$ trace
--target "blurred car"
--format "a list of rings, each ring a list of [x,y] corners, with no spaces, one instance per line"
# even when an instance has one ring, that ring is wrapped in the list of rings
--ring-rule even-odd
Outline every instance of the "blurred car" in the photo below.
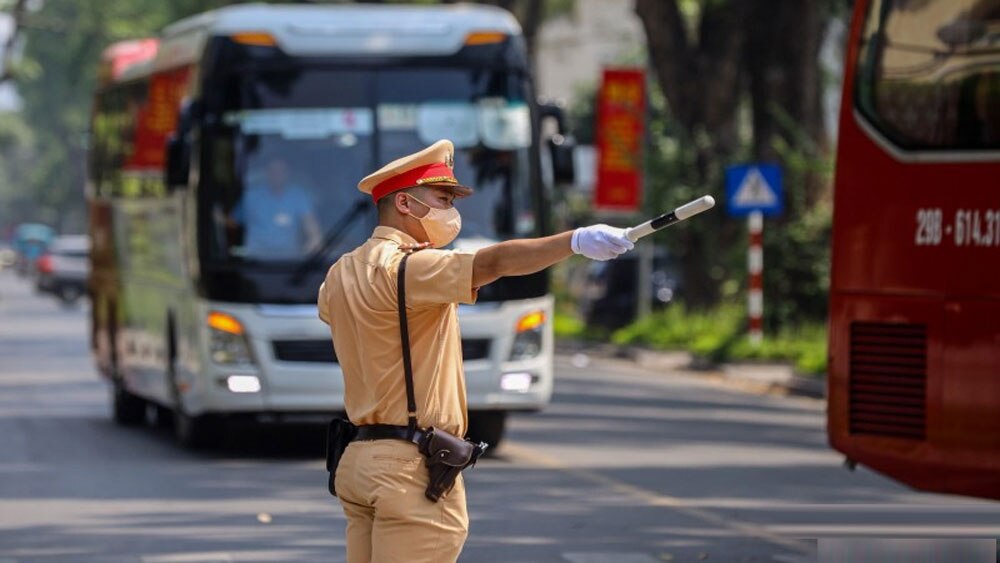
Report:
[[[49,226],[38,223],[22,223],[15,228],[12,241],[14,250],[17,254],[16,270],[19,274],[26,276],[34,273],[34,268],[39,257],[43,255],[55,236],[55,231]]]
[[[637,312],[639,261],[637,253],[628,253],[614,260],[590,263],[587,270],[585,284],[579,300],[581,313],[588,326],[598,326],[613,330],[626,326],[634,320]],[[654,255],[651,275],[649,281],[650,285],[651,309],[656,310],[671,302],[677,295],[680,288],[680,278],[671,258],[665,250],[658,249]]]
[[[36,262],[37,275],[36,286],[40,292],[53,294],[67,304],[74,304],[86,291],[86,284],[89,273],[89,255],[90,243],[87,235],[63,235],[55,238],[47,250]]]
[[[17,253],[11,248],[5,245],[0,245],[0,270],[8,268],[14,265],[17,261]]]

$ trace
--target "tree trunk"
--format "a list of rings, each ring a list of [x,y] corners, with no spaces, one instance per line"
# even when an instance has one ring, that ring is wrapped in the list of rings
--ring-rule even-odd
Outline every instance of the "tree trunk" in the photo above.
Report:
[[[644,27],[654,77],[668,102],[671,115],[682,127],[681,141],[694,151],[696,172],[694,182],[705,193],[713,193],[720,199],[721,171],[739,147],[736,116],[740,101],[742,78],[742,52],[745,36],[744,2],[707,2],[702,4],[702,13],[697,28],[697,37],[692,38],[676,0],[636,0],[635,9]],[[728,239],[734,236],[722,213],[712,213],[700,219],[701,227],[679,232],[675,254],[681,266],[686,302],[693,307],[705,307],[717,302],[719,295],[718,271],[721,258],[718,253],[708,252],[710,248],[726,247]]]
[[[824,153],[827,148],[822,102],[822,83],[818,59],[825,29],[821,0],[755,0],[749,16],[749,27],[763,31],[750,35],[746,60],[750,83],[754,131],[754,156],[759,160],[777,160],[773,144],[776,138],[781,137],[807,154],[814,156]]]
[[[535,63],[535,57],[538,31],[542,22],[543,12],[543,0],[523,0],[524,4],[523,9],[523,14],[521,18],[521,24],[530,63],[534,69]]]

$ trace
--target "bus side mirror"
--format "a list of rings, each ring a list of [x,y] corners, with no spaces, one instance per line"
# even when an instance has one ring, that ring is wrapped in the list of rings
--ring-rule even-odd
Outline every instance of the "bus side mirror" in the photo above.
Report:
[[[176,131],[168,137],[166,145],[165,182],[169,190],[186,186],[188,182],[189,171],[190,167],[190,150],[185,138],[180,132]]]
[[[568,123],[563,105],[551,102],[539,102],[539,115],[541,119],[554,119],[558,132],[548,139],[547,143],[552,165],[553,179],[556,184],[572,184],[575,180],[574,153],[576,145],[574,137],[568,131]]]
[[[176,130],[170,134],[167,140],[165,150],[165,180],[168,190],[186,187],[188,183],[191,163],[191,144],[189,138],[193,125],[201,111],[201,103],[197,100],[192,100],[184,103],[179,112]]]
[[[557,134],[548,139],[547,143],[550,153],[552,167],[553,179],[556,184],[571,184],[575,182],[575,176],[574,155],[576,144],[575,140],[572,135],[559,135]]]

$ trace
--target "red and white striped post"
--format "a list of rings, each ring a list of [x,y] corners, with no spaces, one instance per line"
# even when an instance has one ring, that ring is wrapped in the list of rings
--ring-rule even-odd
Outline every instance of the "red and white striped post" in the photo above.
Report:
[[[763,259],[763,213],[757,210],[751,212],[748,217],[749,242],[748,259],[748,293],[749,339],[754,346],[760,345],[763,333],[762,328],[763,304],[763,281],[762,277]]]

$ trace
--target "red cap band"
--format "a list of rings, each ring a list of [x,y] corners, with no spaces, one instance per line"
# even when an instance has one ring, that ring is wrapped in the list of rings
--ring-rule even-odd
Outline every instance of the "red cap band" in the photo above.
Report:
[[[434,179],[438,183],[458,183],[451,168],[444,163],[433,163],[428,165],[417,167],[387,179],[375,186],[372,190],[371,195],[376,202],[383,197],[396,191],[415,186],[420,185],[422,179]]]

